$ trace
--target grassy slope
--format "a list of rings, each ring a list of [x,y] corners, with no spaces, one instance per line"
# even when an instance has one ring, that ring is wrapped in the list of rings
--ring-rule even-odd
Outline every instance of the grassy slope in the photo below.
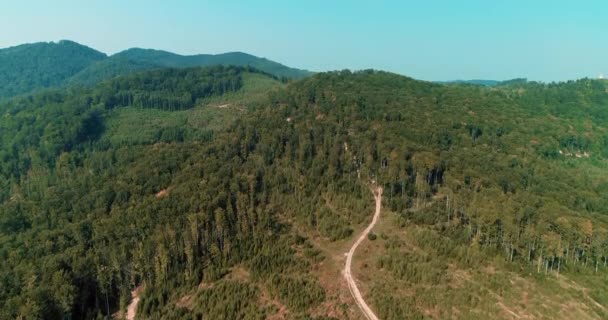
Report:
[[[608,285],[604,282],[598,282],[596,275],[589,271],[578,274],[561,275],[538,273],[531,269],[525,273],[500,258],[484,262],[481,267],[474,267],[458,261],[418,242],[416,237],[422,234],[440,239],[439,235],[427,229],[407,223],[397,214],[384,209],[379,224],[372,232],[378,236],[376,240],[363,242],[354,259],[353,272],[366,300],[381,319],[402,319],[405,314],[410,319],[424,318],[443,319],[604,319],[608,314],[608,310],[605,306]],[[306,238],[306,249],[298,250],[300,255],[309,257],[312,273],[327,292],[326,302],[310,311],[314,315],[328,314],[339,319],[361,319],[361,314],[354,303],[341,273],[345,260],[344,255],[353,243],[351,238],[331,241],[317,232],[298,223],[293,223],[293,232]],[[381,267],[380,260],[387,257],[397,257],[409,254],[412,258],[410,266],[399,266],[402,270]],[[329,201],[327,206],[337,211],[349,210],[336,205],[341,201]],[[364,221],[355,228],[353,238],[364,229],[368,222]],[[270,314],[290,314],[289,310],[279,310],[269,309]],[[379,302],[383,305],[394,305],[392,310],[376,308]],[[486,259],[477,254],[480,260]]]
[[[599,281],[592,271],[582,269],[576,274],[537,273],[535,268],[523,270],[516,264],[510,264],[500,257],[488,261],[476,248],[471,249],[471,259],[482,261],[481,266],[475,266],[456,260],[449,254],[439,252],[423,241],[442,241],[442,237],[435,232],[406,222],[400,215],[383,208],[381,219],[372,232],[378,237],[373,241],[365,240],[356,253],[352,271],[367,302],[381,319],[417,319],[421,318],[444,319],[604,319],[608,316],[607,301],[608,283]],[[292,233],[306,238],[305,245],[295,249],[299,256],[306,257],[311,266],[312,273],[326,291],[326,302],[308,311],[313,315],[328,315],[341,319],[363,319],[351,296],[341,272],[345,261],[345,254],[352,244],[352,240],[369,224],[367,220],[357,224],[351,238],[333,241],[301,223],[292,221]],[[281,307],[280,301],[262,298],[261,303],[267,307],[266,312],[278,319],[293,316],[289,308]],[[344,201],[371,202],[373,198],[370,191],[369,199],[328,199],[326,206],[339,214],[344,214],[353,209],[340,204]],[[407,255],[412,260],[393,269],[382,266],[380,261],[388,257],[397,258]],[[394,306],[394,309],[377,308],[377,304]],[[372,207],[363,209],[368,211],[371,217]],[[269,308],[267,304],[279,306],[279,308]]]
[[[219,54],[202,54],[186,56],[160,50],[133,48],[119,53],[114,56],[116,58],[155,64],[160,66],[169,67],[189,67],[219,65],[226,65],[251,66],[255,68],[275,75],[279,77],[283,76],[296,79],[303,78],[311,74],[310,72],[288,67],[276,62],[241,52],[231,52]]]
[[[227,126],[245,110],[249,104],[254,103],[268,92],[283,85],[279,82],[269,77],[259,74],[247,73],[243,75],[245,85],[238,92],[208,99],[194,108],[181,111],[167,111],[155,109],[144,109],[133,107],[116,108],[106,121],[106,129],[101,139],[105,139],[113,145],[119,145],[127,143],[146,144],[157,140],[158,135],[162,135],[163,130],[178,129],[186,129],[203,134],[219,130]]]
[[[381,221],[374,231],[378,236],[376,240],[364,243],[357,257],[355,273],[363,285],[366,297],[375,305],[380,301],[392,301],[395,306],[394,310],[378,310],[378,315],[383,319],[401,319],[396,314],[400,308],[413,318],[421,316],[437,319],[574,319],[604,319],[608,314],[608,310],[601,305],[606,302],[605,294],[608,290],[606,283],[598,282],[591,272],[563,275],[538,273],[534,270],[521,270],[499,258],[483,262],[482,266],[473,268],[425,245],[420,238],[430,238],[441,242],[441,236],[434,232],[406,223],[396,214],[385,210]],[[382,265],[380,261],[389,257],[395,258],[408,256],[409,265],[406,261],[392,268]],[[470,257],[480,254],[473,249]]]

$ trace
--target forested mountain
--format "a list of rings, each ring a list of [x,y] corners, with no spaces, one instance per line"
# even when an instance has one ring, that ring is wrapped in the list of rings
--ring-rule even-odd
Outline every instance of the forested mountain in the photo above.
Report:
[[[485,80],[481,79],[465,80],[443,81],[437,83],[452,84],[469,84],[474,85],[485,86],[489,87],[501,85],[507,85],[517,83],[524,83],[528,80],[524,78],[516,78],[514,79],[501,81],[495,80]]]
[[[13,96],[29,92],[36,89],[59,86],[69,78],[93,63],[105,59],[106,55],[95,50],[71,41],[64,40],[56,43],[48,42],[21,45],[0,50],[0,98]]]
[[[158,50],[133,48],[118,53],[109,57],[98,51],[68,40],[56,42],[27,44],[0,50],[0,98],[7,98],[41,89],[72,85],[79,86],[91,86],[105,80],[120,76],[142,71],[166,68],[181,68],[222,65],[249,66],[285,79],[299,79],[312,75],[309,71],[291,68],[270,60],[239,52],[235,52],[212,55],[205,54],[185,56]]]
[[[472,79],[474,80],[462,80],[444,81],[440,81],[437,83],[454,84],[468,84],[484,86],[494,86],[500,83],[500,81],[496,80],[495,80],[494,80]]]
[[[133,48],[116,54],[105,60],[95,63],[70,79],[69,82],[73,84],[79,84],[92,85],[104,79],[108,79],[113,77],[131,73],[135,71],[155,69],[166,67],[179,68],[201,66],[223,65],[250,66],[282,78],[293,79],[300,79],[311,75],[311,72],[287,67],[283,65],[269,60],[244,53],[236,52],[213,55],[209,55],[203,54],[199,55],[185,56],[158,50]]]
[[[161,69],[118,78],[87,88],[45,92],[13,100],[0,106],[0,203],[0,318],[89,319],[123,315],[135,288],[141,288],[137,317],[171,319],[346,319],[359,317],[340,274],[344,253],[354,234],[371,217],[373,200],[369,187],[375,183],[385,189],[382,222],[353,267],[371,306],[381,319],[459,318],[466,319],[509,318],[515,314],[541,318],[606,318],[608,301],[608,177],[603,173],[608,166],[608,82],[588,79],[556,84],[518,82],[491,88],[458,84],[442,85],[377,71],[322,73],[285,85],[269,74],[249,68],[219,67],[204,69]],[[222,126],[205,120],[212,112],[231,112]],[[136,140],[127,137],[149,131]]]

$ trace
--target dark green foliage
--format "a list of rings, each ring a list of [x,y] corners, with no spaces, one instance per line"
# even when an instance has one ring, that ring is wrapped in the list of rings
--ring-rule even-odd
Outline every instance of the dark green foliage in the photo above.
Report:
[[[205,290],[199,293],[194,303],[196,307],[194,313],[202,315],[202,319],[265,319],[266,317],[263,309],[258,304],[259,294],[259,290],[250,285],[235,283],[222,283],[217,287]]]
[[[293,79],[299,79],[311,74],[307,71],[289,68],[278,63],[241,52],[233,52],[214,55],[208,55],[204,54],[188,56],[184,56],[164,51],[148,49],[133,48],[116,54],[113,57],[120,59],[126,59],[130,61],[162,67],[181,68],[185,67],[206,66],[220,65],[249,66],[274,75],[278,77],[285,77]]]
[[[71,77],[95,62],[106,59],[105,54],[74,42],[64,40],[58,42],[26,44],[8,48],[0,49],[0,98],[10,97],[26,93],[36,89],[54,87],[58,86]]]
[[[0,100],[43,89],[70,86],[92,86],[106,80],[139,72],[167,68],[184,68],[218,66],[233,66],[248,67],[263,71],[285,81],[289,79],[301,79],[312,75],[309,71],[291,68],[270,60],[239,52],[233,52],[214,55],[204,54],[188,56],[184,56],[164,51],[134,48],[123,51],[109,57],[98,51],[68,40],[63,40],[58,42],[26,44],[8,48],[0,49]]]
[[[0,121],[0,155],[4,155],[4,161],[0,169],[0,174],[8,180],[17,179],[34,167],[53,168],[57,155],[76,149],[80,150],[91,143],[96,143],[103,148],[108,147],[106,141],[98,141],[105,128],[104,117],[108,116],[112,109],[129,106],[143,108],[152,108],[171,111],[191,108],[201,99],[238,91],[242,85],[242,68],[231,68],[218,66],[207,69],[170,69],[155,71],[142,75],[134,75],[101,84],[94,89],[86,90],[78,95],[59,91],[38,94],[6,103],[2,108],[5,115]],[[206,140],[208,133],[202,132],[197,133],[185,132],[183,128],[174,127],[161,129],[151,142],[160,142],[182,141],[187,137]]]
[[[254,138],[257,126],[237,126],[216,140],[203,144],[189,131],[177,127],[163,131],[159,137],[166,145],[123,146],[110,144],[99,137],[113,111],[136,100],[118,100],[114,94],[163,96],[161,101],[174,101],[185,93],[197,93],[188,104],[173,108],[164,102],[149,105],[142,103],[139,107],[175,109],[192,106],[192,101],[240,90],[241,73],[255,70],[232,67],[215,67],[210,69],[192,69],[156,71],[113,81],[80,92],[50,92],[12,101],[2,107],[7,116],[0,121],[2,131],[3,175],[8,183],[3,191],[0,212],[1,256],[11,260],[0,268],[3,284],[0,290],[1,318],[36,317],[60,318],[67,316],[86,318],[112,313],[128,301],[129,292],[136,285],[144,284],[147,293],[142,298],[143,312],[164,317],[181,317],[187,315],[180,310],[164,309],[170,300],[176,300],[173,289],[195,286],[202,280],[215,281],[224,277],[226,268],[237,263],[250,262],[253,278],[267,279],[269,270],[306,272],[307,262],[296,259],[289,247],[277,247],[284,229],[276,220],[276,203],[270,204],[269,191],[284,188],[285,182],[264,174],[262,157],[250,153],[261,142],[255,138],[239,139],[240,134]],[[303,310],[304,301],[318,301],[324,297],[309,280],[294,283],[310,291],[302,298],[298,295],[282,296],[287,302]],[[219,304],[213,314],[233,313],[236,317],[253,312],[244,305]],[[249,289],[234,289],[247,297],[255,294]],[[200,301],[212,301],[214,293],[203,295]],[[154,196],[160,191],[168,188],[168,197]],[[49,270],[61,272],[61,276],[53,278]],[[271,142],[264,139],[261,150]],[[265,313],[253,313],[263,318]]]
[[[147,49],[134,48],[116,54],[104,60],[94,64],[83,70],[69,80],[69,84],[84,85],[93,85],[103,80],[140,71],[164,68],[189,68],[189,67],[222,65],[226,66],[230,65],[246,67],[251,67],[268,73],[282,79],[300,79],[311,75],[311,72],[287,67],[283,65],[269,60],[244,53],[238,52],[213,55],[205,55],[205,54],[189,56],[184,56],[164,51]]]
[[[206,69],[165,69],[147,72],[144,77],[139,74],[128,76],[111,81],[101,88],[98,99],[106,108],[110,109],[119,106],[131,106],[145,108],[154,108],[173,111],[192,108],[198,100],[215,95],[222,95],[226,93],[238,91],[242,86],[241,72],[245,69],[239,68],[227,68],[219,66]]]

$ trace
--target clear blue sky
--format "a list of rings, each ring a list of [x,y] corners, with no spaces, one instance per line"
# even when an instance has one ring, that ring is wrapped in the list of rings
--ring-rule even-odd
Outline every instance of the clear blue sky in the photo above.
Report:
[[[183,54],[242,51],[265,57],[291,66],[318,71],[348,68],[353,69],[375,68],[391,71],[426,80],[479,79],[506,79],[518,77],[547,81],[572,79],[608,74],[608,0],[496,0],[340,1],[325,0],[195,1],[115,0],[97,1],[69,0],[44,1],[21,0],[3,2],[0,23],[0,48],[22,43],[66,39],[74,40],[110,54],[132,47],[163,49]]]

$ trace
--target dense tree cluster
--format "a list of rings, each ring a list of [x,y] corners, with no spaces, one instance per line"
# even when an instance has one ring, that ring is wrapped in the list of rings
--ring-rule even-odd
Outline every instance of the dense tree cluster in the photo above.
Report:
[[[74,42],[64,40],[56,43],[44,43],[26,44],[8,48],[0,49],[0,99],[26,93],[38,89],[58,86],[88,66],[106,58],[105,54]]]
[[[113,108],[117,106],[132,106],[146,108],[154,108],[171,111],[192,108],[198,100],[214,95],[221,95],[225,93],[238,91],[242,86],[242,79],[240,75],[242,68],[227,68],[220,66],[207,69],[163,69],[146,73],[144,78],[138,74],[116,79],[109,84],[98,94],[105,108]]]
[[[5,199],[11,179],[17,182],[29,171],[36,167],[48,168],[54,166],[59,155],[76,149],[81,150],[95,143],[105,129],[104,117],[114,108],[130,106],[144,108],[153,108],[167,110],[179,110],[193,107],[198,100],[239,90],[242,85],[241,73],[251,69],[219,66],[208,69],[170,69],[150,72],[144,75],[134,75],[104,83],[93,89],[82,90],[77,93],[56,91],[28,96],[5,103],[2,110],[3,116],[0,120],[0,174],[7,185],[0,192],[0,199]],[[185,133],[176,127],[159,133],[157,140],[162,141],[182,141]],[[96,142],[96,148],[110,147]]]
[[[227,267],[245,262],[255,278],[273,285],[282,298],[297,301],[298,311],[305,309],[303,301],[317,301],[324,298],[322,289],[311,280],[272,280],[270,270],[292,271],[302,275],[307,273],[307,263],[296,258],[275,216],[277,209],[271,193],[282,178],[272,175],[266,176],[265,164],[272,159],[267,155],[250,154],[260,142],[254,127],[234,131],[204,145],[190,134],[164,145],[112,146],[99,139],[111,110],[130,104],[128,99],[116,104],[111,92],[165,93],[165,99],[198,92],[194,100],[239,90],[242,72],[258,72],[250,68],[215,67],[208,69],[165,70],[108,82],[90,90],[46,93],[12,101],[3,106],[3,174],[6,180],[0,212],[1,256],[11,261],[1,266],[1,284],[2,317],[49,318],[92,318],[124,308],[135,285],[144,285],[142,315],[169,317],[184,312],[166,307],[176,288],[189,288],[203,281],[215,281],[223,276]],[[302,292],[312,291],[303,300],[297,295],[285,295],[283,285],[302,288]],[[237,285],[234,290],[253,298],[256,288],[242,289]],[[234,305],[235,315],[251,313]],[[228,310],[220,304],[214,314]],[[213,294],[205,299],[220,299]],[[139,107],[163,107],[157,105]]]

